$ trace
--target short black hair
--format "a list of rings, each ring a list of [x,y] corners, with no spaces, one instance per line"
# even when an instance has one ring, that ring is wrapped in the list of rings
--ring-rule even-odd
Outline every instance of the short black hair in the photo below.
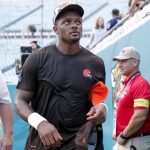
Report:
[[[120,12],[118,8],[117,10],[116,8],[112,10],[112,14],[115,15],[119,15]]]
[[[31,41],[30,44],[33,43],[37,44],[37,41]]]

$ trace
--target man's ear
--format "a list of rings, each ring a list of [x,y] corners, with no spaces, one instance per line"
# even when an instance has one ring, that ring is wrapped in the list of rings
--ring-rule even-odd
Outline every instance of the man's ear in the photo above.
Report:
[[[57,27],[56,23],[55,25],[54,23],[53,30],[56,34],[58,34]]]
[[[134,66],[135,67],[138,65],[139,61],[134,59],[133,58]]]

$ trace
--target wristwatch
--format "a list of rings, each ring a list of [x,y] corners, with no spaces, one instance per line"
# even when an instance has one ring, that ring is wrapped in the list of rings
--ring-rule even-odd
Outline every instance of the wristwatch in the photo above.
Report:
[[[120,134],[120,137],[125,140],[129,139],[127,138],[129,137],[125,137],[123,134],[123,130]]]

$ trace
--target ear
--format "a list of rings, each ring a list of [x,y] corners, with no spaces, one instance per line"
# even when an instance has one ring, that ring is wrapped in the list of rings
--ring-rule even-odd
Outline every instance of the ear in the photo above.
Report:
[[[53,29],[53,30],[57,35],[58,33],[57,26],[58,25],[54,24]]]
[[[133,63],[134,67],[137,67],[139,62],[138,61],[138,60],[133,59]]]

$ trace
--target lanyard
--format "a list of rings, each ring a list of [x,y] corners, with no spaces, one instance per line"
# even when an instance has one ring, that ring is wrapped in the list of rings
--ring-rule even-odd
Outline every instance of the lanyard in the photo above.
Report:
[[[118,95],[116,100],[117,106],[119,102],[121,100],[122,94],[124,94],[125,91],[133,79],[139,75],[140,75],[140,72],[137,72],[136,74],[131,77],[127,84],[123,86]]]

